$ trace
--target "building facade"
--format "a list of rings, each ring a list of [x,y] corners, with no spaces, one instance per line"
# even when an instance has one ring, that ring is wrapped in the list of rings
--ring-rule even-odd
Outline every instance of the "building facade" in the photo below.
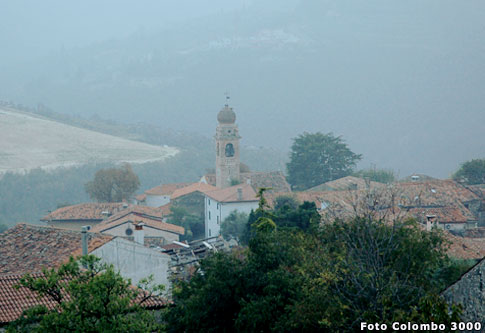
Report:
[[[253,210],[257,209],[259,200],[256,196],[254,189],[249,184],[243,184],[241,185],[237,185],[223,189],[216,190],[205,194],[205,199],[204,203],[205,207],[205,234],[206,238],[218,236],[221,231],[221,224],[229,215],[233,211],[243,212],[249,214]]]

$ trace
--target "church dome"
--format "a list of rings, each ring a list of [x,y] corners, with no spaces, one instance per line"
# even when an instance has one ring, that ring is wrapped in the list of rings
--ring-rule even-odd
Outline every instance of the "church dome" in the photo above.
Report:
[[[235,123],[236,117],[236,115],[232,108],[231,108],[227,105],[225,105],[225,106],[218,114],[217,118],[219,122],[219,123],[226,124],[231,124]]]

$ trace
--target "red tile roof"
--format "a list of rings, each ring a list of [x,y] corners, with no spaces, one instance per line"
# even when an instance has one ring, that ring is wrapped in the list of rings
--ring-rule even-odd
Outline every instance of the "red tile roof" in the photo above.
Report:
[[[105,233],[110,229],[128,223],[142,222],[146,225],[153,228],[182,235],[184,235],[185,231],[183,227],[163,222],[161,220],[152,218],[147,216],[142,216],[135,214],[131,213],[115,220],[109,221],[104,221],[98,224],[92,228],[92,232]]]
[[[41,219],[41,221],[50,221],[73,220],[92,220],[99,221],[106,217],[101,213],[105,212],[109,212],[109,214],[113,214],[123,209],[123,207],[127,203],[82,203],[84,204],[79,204],[60,208],[52,212],[46,216]]]
[[[283,173],[279,171],[274,171],[270,172],[248,172],[240,173],[240,178],[241,184],[250,184],[256,191],[260,188],[266,188],[271,189],[266,192],[291,192],[291,187],[288,183]],[[208,184],[215,186],[216,184],[216,179],[215,174],[206,174],[204,177]]]
[[[140,194],[135,197],[135,198],[138,202],[142,202],[146,200],[146,194]]]
[[[23,275],[16,274],[18,275],[0,275],[0,324],[6,324],[15,320],[20,317],[24,310],[26,310],[34,306],[43,305],[52,310],[57,304],[55,300],[48,296],[38,297],[38,295],[26,287],[15,288],[15,286],[19,284]],[[158,297],[151,297],[141,304],[142,306],[149,309],[155,309],[160,308],[168,304],[168,303],[165,299]],[[30,273],[35,278],[39,278],[44,275],[41,273]],[[136,299],[140,302],[144,296],[144,292],[141,292]]]
[[[454,236],[454,235],[446,231],[444,233],[446,239],[451,243],[448,249],[448,255],[456,258],[467,259],[480,259],[484,258],[485,254],[485,238],[474,238]]]
[[[103,223],[108,223],[119,219],[125,216],[130,214],[145,217],[150,217],[161,220],[162,218],[170,213],[169,207],[166,207],[167,205],[160,207],[155,207],[136,205],[131,205],[126,208],[109,217],[109,218],[103,221]]]
[[[180,188],[174,191],[171,196],[171,200],[178,198],[182,196],[196,192],[205,193],[216,190],[218,189],[214,186],[207,184],[199,182],[197,182],[185,187]]]
[[[442,206],[459,201],[464,202],[480,199],[479,196],[468,188],[452,180],[432,180],[428,181],[420,182],[396,183],[393,185],[399,194],[403,205],[417,206],[440,205]]]
[[[318,185],[305,191],[327,191],[350,190],[355,190],[360,189],[364,190],[368,188],[382,188],[387,185],[380,183],[372,181],[366,181],[365,179],[352,176],[347,176],[342,178],[341,178]]]
[[[0,234],[0,274],[19,274],[40,271],[44,267],[52,268],[57,266],[68,260],[70,256],[81,255],[81,232],[55,228],[51,227],[38,226],[23,224],[19,224],[11,228]],[[110,241],[113,237],[105,235],[89,233],[88,240],[88,251],[90,252]]]
[[[472,191],[450,180],[435,180],[426,182],[398,183],[388,186],[372,188],[368,190],[358,190],[311,192],[292,192],[300,202],[307,201],[314,202],[318,208],[322,208],[321,214],[330,218],[350,218],[365,211],[368,199],[377,200],[376,208],[381,212],[375,216],[378,218],[385,217],[389,219],[396,218],[415,217],[422,223],[426,222],[426,215],[437,215],[439,223],[465,223],[469,221],[476,221],[477,218],[463,203],[478,198]],[[265,194],[269,204],[273,208],[276,197],[286,193]]]
[[[23,311],[37,305],[43,305],[51,309],[56,305],[56,302],[48,296],[38,297],[37,294],[24,287],[18,289],[13,286],[18,285],[23,275],[0,275],[0,324],[5,324],[13,321],[20,317]],[[34,278],[42,277],[42,273],[32,274]]]
[[[258,201],[258,198],[256,197],[256,193],[251,185],[247,184],[242,184],[212,191],[206,193],[207,196],[219,202],[242,202],[246,201],[247,202]],[[239,198],[238,190],[241,189],[242,193],[242,198]]]
[[[193,183],[174,183],[170,184],[163,184],[147,190],[146,189],[145,194],[150,195],[170,195],[176,190],[190,185]]]

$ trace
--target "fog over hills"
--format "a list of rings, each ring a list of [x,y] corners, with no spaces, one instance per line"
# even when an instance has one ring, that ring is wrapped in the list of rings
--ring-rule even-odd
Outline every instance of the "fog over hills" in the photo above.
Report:
[[[365,155],[360,167],[376,166],[395,169],[402,177],[415,171],[445,178],[465,160],[485,157],[485,16],[485,3],[480,1],[345,1],[244,1],[203,3],[199,1],[185,1],[169,5],[149,0],[142,10],[124,1],[102,3],[88,1],[73,6],[61,5],[61,1],[50,0],[35,5],[26,0],[8,4],[0,31],[0,44],[9,46],[9,51],[0,57],[0,98],[30,105],[44,104],[58,112],[91,116],[95,114],[122,122],[142,122],[194,132],[210,137],[214,132],[217,112],[224,102],[224,91],[231,91],[231,104],[235,107],[243,145],[272,147],[286,153],[293,137],[305,131],[331,132],[342,135],[353,151]],[[25,10],[28,2],[36,11]]]

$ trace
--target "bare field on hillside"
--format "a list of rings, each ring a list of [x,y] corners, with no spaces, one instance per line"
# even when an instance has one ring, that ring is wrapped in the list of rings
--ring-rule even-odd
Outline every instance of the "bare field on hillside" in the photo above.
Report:
[[[113,136],[79,128],[7,108],[0,108],[0,174],[10,171],[15,172],[22,172],[37,168],[51,169],[59,167],[80,165],[88,163],[119,163],[123,162],[136,163],[142,163],[163,160],[175,155],[180,151],[176,148],[165,146],[157,146]]]

